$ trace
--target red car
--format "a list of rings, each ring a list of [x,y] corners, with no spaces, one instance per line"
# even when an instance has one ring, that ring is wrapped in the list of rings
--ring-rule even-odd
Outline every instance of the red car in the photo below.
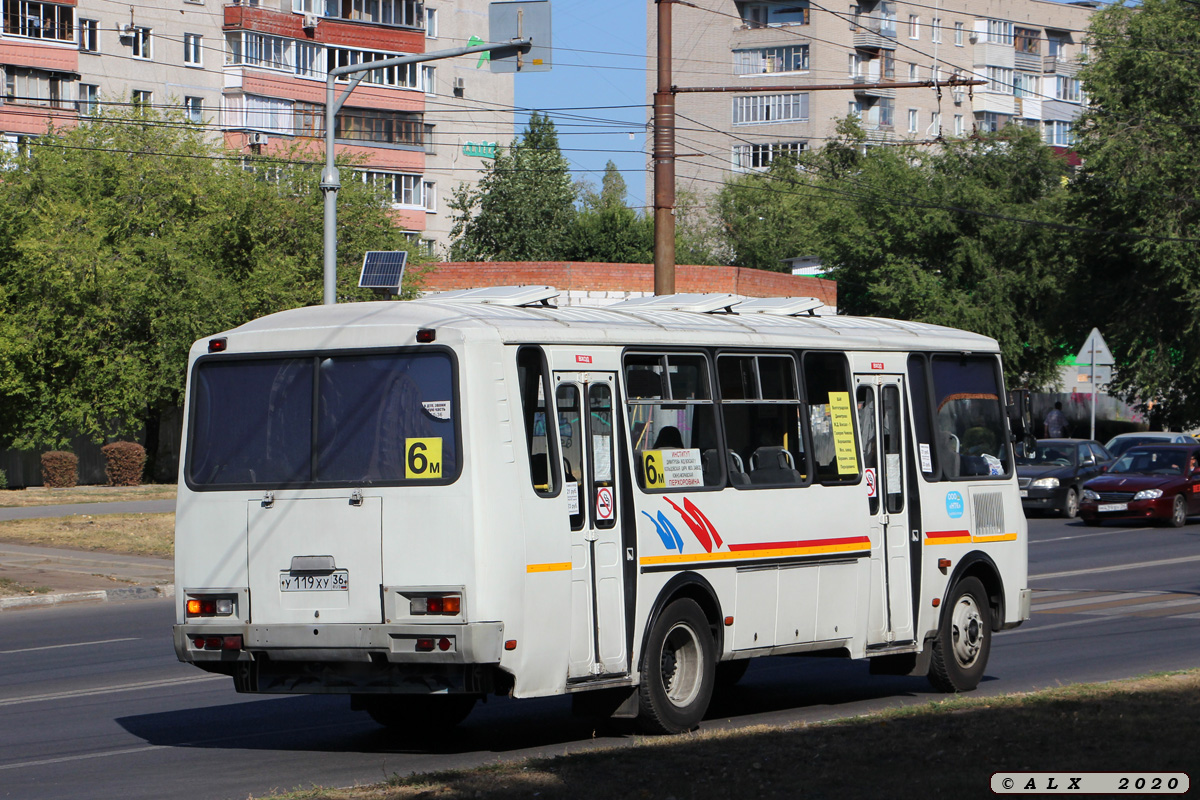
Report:
[[[1145,445],[1132,448],[1115,461],[1105,474],[1084,483],[1078,515],[1090,526],[1109,519],[1126,520],[1157,519],[1175,527],[1184,526],[1189,515],[1200,514],[1200,446],[1175,444],[1171,445]]]

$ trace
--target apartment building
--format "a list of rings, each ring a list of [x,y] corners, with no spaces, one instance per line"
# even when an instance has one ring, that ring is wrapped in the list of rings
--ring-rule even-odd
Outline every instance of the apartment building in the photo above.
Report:
[[[9,148],[52,127],[79,125],[103,105],[135,103],[182,109],[191,120],[208,125],[231,151],[271,155],[289,151],[296,144],[322,154],[326,74],[334,67],[483,43],[488,36],[488,0],[175,0],[135,5],[111,0],[2,0],[0,51],[6,94],[0,109],[0,133]],[[382,185],[391,197],[395,222],[436,252],[446,248],[451,225],[447,200],[458,181],[472,182],[497,145],[513,138],[513,74],[495,74],[477,55],[371,71],[349,97],[334,123],[337,148],[362,160],[352,176]]]
[[[780,2],[697,0],[672,5],[672,81],[679,87],[723,87],[725,92],[677,94],[677,188],[706,193],[715,191],[733,174],[766,168],[777,155],[818,148],[835,135],[836,122],[850,114],[858,116],[871,144],[926,142],[998,129],[1012,123],[1038,128],[1047,144],[1068,149],[1073,142],[1072,129],[1085,101],[1077,77],[1081,59],[1087,52],[1085,33],[1096,3],[1037,0],[860,0],[859,4],[821,5],[811,0]],[[656,88],[657,8],[649,4],[647,94],[651,99]],[[953,76],[987,81],[971,88],[896,88],[891,83],[949,79]],[[810,86],[845,86],[831,91],[805,90]],[[768,87],[767,91],[739,93],[737,88]]]

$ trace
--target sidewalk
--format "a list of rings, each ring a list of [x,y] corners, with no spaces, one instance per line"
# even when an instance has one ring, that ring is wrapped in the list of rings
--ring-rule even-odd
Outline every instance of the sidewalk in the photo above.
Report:
[[[49,592],[14,595],[0,595],[0,614],[8,610],[73,602],[99,602],[132,599],[147,599],[174,596],[173,560],[169,559],[18,545],[0,542],[0,576],[30,589],[49,587]],[[159,511],[158,504],[168,505],[163,510],[173,510],[175,501],[153,501],[134,511],[124,502],[85,504],[4,509],[3,519],[112,513],[153,513]]]

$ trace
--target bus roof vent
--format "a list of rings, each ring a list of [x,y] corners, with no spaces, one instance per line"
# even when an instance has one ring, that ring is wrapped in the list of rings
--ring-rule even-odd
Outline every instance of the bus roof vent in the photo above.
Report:
[[[651,296],[626,300],[607,306],[606,308],[627,311],[649,310],[672,311],[684,311],[700,313],[729,312],[738,301],[734,295],[725,293],[682,293],[678,294]]]
[[[444,292],[428,295],[425,299],[442,302],[475,303],[514,307],[541,306],[554,307],[552,301],[560,295],[559,289],[548,286],[497,286]]]
[[[819,300],[812,297],[769,297],[749,299],[736,305],[735,312],[741,314],[755,313],[782,316],[800,316],[806,314],[814,317],[817,310],[825,305]]]

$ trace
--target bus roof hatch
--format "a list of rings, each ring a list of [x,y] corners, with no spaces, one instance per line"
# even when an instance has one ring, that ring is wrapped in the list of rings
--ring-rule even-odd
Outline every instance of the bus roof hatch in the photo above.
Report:
[[[551,302],[561,294],[554,286],[501,286],[449,291],[428,295],[424,299],[442,302],[475,303],[514,307],[539,306],[553,306]]]

